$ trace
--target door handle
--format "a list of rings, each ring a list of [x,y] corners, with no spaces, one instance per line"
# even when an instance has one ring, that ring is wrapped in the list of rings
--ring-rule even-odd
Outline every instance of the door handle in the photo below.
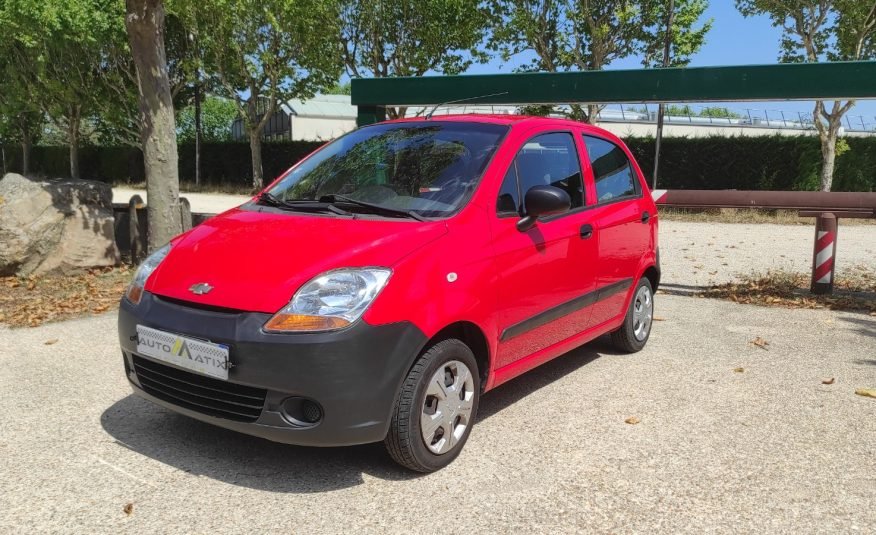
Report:
[[[641,221],[643,224],[648,222],[650,218],[650,216],[649,212],[645,211],[642,215],[641,217]]]
[[[581,239],[589,239],[593,234],[593,227],[589,224],[585,224],[580,227],[580,233],[579,235]]]

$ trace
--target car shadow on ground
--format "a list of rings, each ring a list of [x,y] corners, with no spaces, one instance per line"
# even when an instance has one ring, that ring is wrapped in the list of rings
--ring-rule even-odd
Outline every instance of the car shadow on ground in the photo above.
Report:
[[[227,483],[259,490],[284,493],[319,493],[352,487],[364,483],[363,474],[393,482],[414,479],[423,475],[407,471],[393,462],[380,443],[349,447],[329,448],[302,447],[276,443],[213,426],[172,412],[131,394],[114,403],[101,414],[101,423],[105,431],[122,447],[193,475],[206,477]],[[603,355],[617,354],[604,337],[563,355],[488,393],[481,398],[478,421],[501,416],[502,410],[540,389],[572,373]]]

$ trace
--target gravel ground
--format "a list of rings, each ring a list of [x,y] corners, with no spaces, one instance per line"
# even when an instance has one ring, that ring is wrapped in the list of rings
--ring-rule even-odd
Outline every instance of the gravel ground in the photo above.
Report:
[[[237,206],[251,199],[253,196],[228,194],[206,193],[191,193],[183,192],[179,195],[188,199],[190,203],[192,211],[202,213],[220,213]],[[130,199],[134,194],[138,194],[148,203],[148,197],[145,190],[122,188],[113,188],[113,203],[128,203]]]
[[[746,224],[661,221],[659,236],[663,277],[668,289],[684,290],[686,286],[703,286],[733,281],[740,273],[762,273],[778,269],[807,273],[811,272],[814,226],[762,224]],[[837,278],[857,269],[876,270],[876,226],[843,226],[840,221],[837,244]]]
[[[479,422],[459,460],[440,473],[416,477],[397,468],[378,445],[336,449],[303,448],[270,443],[186,419],[130,395],[117,347],[115,317],[109,314],[29,329],[0,331],[0,532],[116,533],[297,532],[309,533],[638,532],[875,532],[876,521],[876,400],[854,395],[855,388],[876,387],[876,318],[832,311],[771,309],[661,294],[652,338],[646,350],[634,356],[616,354],[601,340],[547,364],[483,397]],[[749,343],[758,335],[769,341],[768,351]],[[633,415],[642,421],[635,426],[623,422]]]

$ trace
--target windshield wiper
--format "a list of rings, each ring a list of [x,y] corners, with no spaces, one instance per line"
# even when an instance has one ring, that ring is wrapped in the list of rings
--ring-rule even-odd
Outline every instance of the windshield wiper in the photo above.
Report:
[[[333,205],[313,200],[284,200],[268,192],[264,192],[259,195],[257,202],[268,205],[284,209],[293,210],[306,210],[311,211],[313,210],[326,211],[339,215],[348,216],[355,216],[354,214]]]
[[[335,194],[330,194],[321,197],[319,201],[335,202],[339,201],[371,209],[373,211],[387,215],[399,215],[411,218],[420,221],[427,221],[424,217],[413,211],[393,208],[354,199],[346,196]]]
[[[265,191],[258,196],[257,201],[260,204],[264,204],[277,207],[281,207],[286,206],[286,201],[279,198],[270,193]]]

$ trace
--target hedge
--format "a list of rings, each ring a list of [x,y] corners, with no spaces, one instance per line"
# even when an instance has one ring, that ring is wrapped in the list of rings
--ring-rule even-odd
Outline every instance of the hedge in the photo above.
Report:
[[[145,181],[142,151],[132,147],[109,147],[85,146],[80,148],[80,175],[84,178],[113,183],[141,183]],[[231,185],[245,187],[251,185],[252,177],[250,148],[248,143],[230,142],[226,143],[203,143],[201,155],[201,171],[202,183],[206,185]],[[287,141],[278,143],[270,142],[263,143],[263,173],[268,180],[279,175],[302,158],[320,146],[323,142]],[[37,146],[32,149],[31,162],[31,175],[55,177],[69,176],[69,151],[67,147],[47,146]],[[179,149],[179,161],[180,177],[182,181],[194,181],[195,152],[194,144],[180,144]],[[21,154],[19,146],[5,146],[6,167],[8,171],[21,171]]]
[[[667,189],[722,189],[817,190],[821,156],[818,138],[813,136],[715,137],[701,138],[664,138],[661,162],[661,179],[659,187]],[[126,147],[103,147],[87,146],[80,149],[80,167],[82,177],[115,183],[122,182],[138,183],[144,181],[142,155],[138,149]],[[250,149],[247,143],[204,143],[202,151],[202,182],[207,185],[230,185],[246,187],[251,183]],[[845,137],[848,150],[838,157],[833,191],[876,191],[876,137]],[[277,176],[301,158],[319,146],[319,142],[286,141],[282,142],[266,142],[263,146],[263,166],[266,179]],[[54,177],[68,175],[68,148],[39,146],[33,148],[32,163],[34,174]],[[650,138],[626,138],[626,142],[649,179],[653,168],[654,139]],[[194,145],[184,143],[180,148],[180,178],[185,181],[194,181]],[[6,164],[9,171],[20,169],[20,151],[17,146],[5,147]]]

